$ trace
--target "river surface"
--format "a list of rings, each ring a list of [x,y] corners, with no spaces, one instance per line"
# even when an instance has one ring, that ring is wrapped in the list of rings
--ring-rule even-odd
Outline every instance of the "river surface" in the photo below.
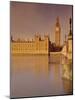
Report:
[[[51,56],[43,55],[39,55],[33,56],[35,55],[29,56],[25,55],[27,56],[12,56],[11,59],[11,74],[10,79],[11,77],[11,82],[10,86],[11,88],[10,92],[11,98],[20,97],[24,97],[41,96],[46,96],[61,95],[72,94],[72,81],[70,80],[64,79],[63,76],[63,67],[64,65],[68,66],[68,62],[69,62],[64,56],[60,55],[49,55]]]

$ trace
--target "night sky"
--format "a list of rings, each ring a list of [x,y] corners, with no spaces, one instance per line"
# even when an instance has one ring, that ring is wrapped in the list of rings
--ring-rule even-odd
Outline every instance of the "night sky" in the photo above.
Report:
[[[45,4],[30,3],[22,2],[11,2],[10,5],[10,27],[11,35],[12,35],[14,39],[20,38],[23,39],[27,39],[27,38],[31,39],[33,38],[35,33],[38,32],[42,35],[43,38],[44,34],[47,34],[45,33],[49,34],[50,39],[53,43],[55,40],[55,25],[57,16],[59,16],[59,19],[61,27],[61,45],[63,42],[65,34],[68,34],[69,32],[69,20],[70,16],[72,19],[72,6],[70,5],[61,5]]]

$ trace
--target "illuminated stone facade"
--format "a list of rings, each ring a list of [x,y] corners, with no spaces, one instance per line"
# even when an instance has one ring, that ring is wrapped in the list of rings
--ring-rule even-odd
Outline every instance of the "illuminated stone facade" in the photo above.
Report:
[[[49,39],[48,35],[45,35],[43,40],[42,38],[41,40],[41,36],[39,34],[35,35],[35,36],[34,40],[30,41],[18,41],[20,40],[16,41],[11,41],[11,53],[16,54],[49,54]]]

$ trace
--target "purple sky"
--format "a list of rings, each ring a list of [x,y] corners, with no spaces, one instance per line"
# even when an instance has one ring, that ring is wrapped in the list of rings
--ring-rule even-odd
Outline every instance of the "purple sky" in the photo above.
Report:
[[[10,13],[10,17],[11,23],[10,21],[11,29],[11,33],[14,38],[19,38],[19,37],[24,39],[28,38],[30,38],[28,39],[33,38],[34,34],[37,32],[39,32],[42,36],[46,33],[48,33],[50,37],[50,40],[54,42],[55,40],[55,29],[56,17],[59,16],[60,23],[61,27],[61,43],[63,43],[64,37],[64,35],[69,33],[69,18],[72,17],[72,6],[70,5],[61,5],[45,4],[38,4],[34,3],[18,2],[11,2],[10,8],[11,6]]]

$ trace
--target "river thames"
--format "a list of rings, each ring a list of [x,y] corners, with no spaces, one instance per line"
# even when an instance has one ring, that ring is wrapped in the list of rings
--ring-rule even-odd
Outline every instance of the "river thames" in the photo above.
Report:
[[[64,68],[64,65],[68,72],[70,68],[70,70],[72,70],[72,66],[69,66],[68,62],[69,63],[68,59],[63,56],[59,54],[60,55],[49,55],[51,56],[45,55],[31,55],[19,56],[15,55],[11,57],[11,77],[10,75],[11,81],[11,85],[10,83],[11,90],[11,94],[10,94],[12,98],[17,97],[24,97],[41,96],[46,96],[61,95],[72,94],[72,87],[73,89],[72,82],[73,84],[72,80],[71,80],[64,78],[63,77],[63,66]]]

